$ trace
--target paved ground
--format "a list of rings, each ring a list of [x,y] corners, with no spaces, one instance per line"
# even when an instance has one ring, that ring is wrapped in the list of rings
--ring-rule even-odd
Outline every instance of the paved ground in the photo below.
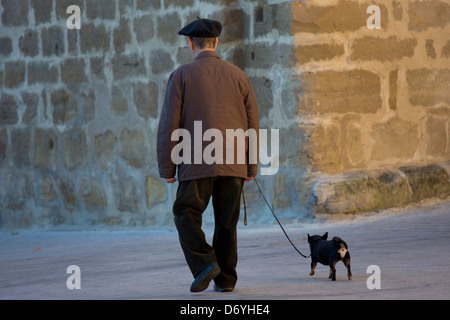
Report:
[[[450,202],[438,205],[361,217],[310,224],[289,225],[286,229],[300,250],[310,253],[305,235],[329,233],[330,237],[338,235],[348,243],[352,259],[353,280],[347,280],[344,264],[337,264],[337,282],[328,281],[328,267],[318,265],[315,276],[309,276],[310,260],[300,257],[290,245],[277,225],[264,228],[252,228],[239,225],[239,244],[238,285],[234,293],[219,294],[213,291],[212,286],[201,294],[190,294],[189,287],[192,279],[181,252],[176,232],[172,230],[70,231],[20,231],[16,233],[0,232],[0,299],[143,299],[200,300],[331,299],[450,299]],[[81,289],[68,290],[66,282],[71,275],[65,272],[70,265],[79,265]],[[379,266],[381,289],[370,289],[366,285],[371,274],[366,271],[372,265]]]

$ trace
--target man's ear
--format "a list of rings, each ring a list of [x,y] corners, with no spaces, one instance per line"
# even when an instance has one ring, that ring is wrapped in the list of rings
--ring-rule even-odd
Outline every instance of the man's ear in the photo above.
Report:
[[[188,44],[191,51],[194,51],[195,47],[195,44],[191,37],[188,37]]]
[[[214,49],[215,51],[218,45],[219,40],[216,36]]]

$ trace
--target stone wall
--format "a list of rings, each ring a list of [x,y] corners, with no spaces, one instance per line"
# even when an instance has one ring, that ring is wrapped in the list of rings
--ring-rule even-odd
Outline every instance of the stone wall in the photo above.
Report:
[[[310,177],[313,181],[313,193],[317,198],[315,208],[317,212],[358,212],[399,206],[429,198],[447,199],[450,186],[446,163],[450,158],[449,130],[450,110],[450,63],[448,51],[450,43],[450,1],[431,1],[395,0],[389,1],[311,1],[292,3],[292,34],[294,46],[295,70],[292,77],[299,84],[292,88],[290,95],[300,120],[299,125],[309,127],[308,153],[310,157]],[[380,29],[370,28],[373,11],[366,11],[370,5],[376,5],[380,10]],[[419,197],[416,188],[427,190]]]
[[[177,185],[166,185],[158,176],[155,148],[157,126],[168,76],[174,68],[191,60],[185,38],[176,35],[179,29],[198,16],[218,19],[225,24],[218,51],[222,58],[244,69],[252,82],[259,102],[262,128],[280,129],[279,173],[274,176],[260,176],[260,183],[280,215],[288,221],[314,216],[316,212],[356,212],[400,206],[434,197],[445,199],[450,193],[448,170],[445,164],[450,158],[449,132],[450,108],[450,1],[372,1],[184,0],[0,0],[0,229],[111,226],[163,226],[172,224],[171,208]],[[273,223],[254,183],[245,187],[250,219]],[[69,30],[66,25],[68,5],[78,5],[81,10],[81,29]],[[366,9],[373,4],[380,6],[381,29],[368,29]]]

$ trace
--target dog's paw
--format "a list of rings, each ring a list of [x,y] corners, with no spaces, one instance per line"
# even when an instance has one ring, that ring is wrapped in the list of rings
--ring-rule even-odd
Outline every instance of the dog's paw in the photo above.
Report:
[[[315,272],[313,271],[311,271],[309,275],[312,276],[313,276]]]
[[[348,277],[348,280],[352,280],[352,276],[350,274]]]

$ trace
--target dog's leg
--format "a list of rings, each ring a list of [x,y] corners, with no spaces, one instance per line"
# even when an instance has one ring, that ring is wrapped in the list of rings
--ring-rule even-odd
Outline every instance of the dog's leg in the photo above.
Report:
[[[330,277],[332,281],[336,281],[336,270],[335,266],[337,261],[330,264]]]
[[[309,275],[311,276],[314,275],[316,266],[317,264],[317,262],[313,261],[311,263],[311,271]]]
[[[350,263],[350,255],[347,251],[347,253],[344,259],[343,258],[343,262],[347,269],[348,280],[351,280],[352,278],[351,268]]]

